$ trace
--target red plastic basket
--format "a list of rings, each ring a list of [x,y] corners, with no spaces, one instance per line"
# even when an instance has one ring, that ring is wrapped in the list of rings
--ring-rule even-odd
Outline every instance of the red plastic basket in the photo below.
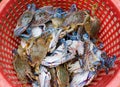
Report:
[[[13,31],[16,25],[18,19],[23,12],[24,11],[26,10],[26,5],[30,3],[34,3],[39,7],[46,5],[50,5],[62,7],[62,8],[68,10],[72,3],[76,4],[79,9],[91,9],[91,5],[95,3],[98,3],[99,7],[98,12],[97,10],[96,14],[100,19],[102,23],[101,28],[99,35],[99,38],[103,41],[104,45],[103,51],[104,49],[107,53],[110,56],[114,54],[117,56],[117,60],[115,64],[115,67],[111,69],[108,75],[106,75],[104,71],[100,71],[100,73],[97,77],[97,78],[93,80],[91,84],[88,86],[93,87],[120,87],[120,79],[119,81],[120,75],[120,68],[119,70],[120,64],[119,60],[120,54],[120,9],[120,1],[118,0],[3,0],[0,4],[0,87],[19,87],[23,86],[17,78],[16,73],[14,70],[12,63],[13,59],[12,50],[17,47],[20,41],[19,39],[14,37],[13,35]],[[28,87],[31,85],[27,84],[26,85],[26,86]]]

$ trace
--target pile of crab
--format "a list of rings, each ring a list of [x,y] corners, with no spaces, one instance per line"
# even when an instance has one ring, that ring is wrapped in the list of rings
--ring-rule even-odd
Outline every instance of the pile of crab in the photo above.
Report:
[[[95,16],[95,12],[97,9],[97,5],[93,5],[91,11],[89,10],[78,10],[75,4],[72,4],[69,10],[65,12],[61,7],[45,6],[40,8],[36,8],[35,4],[29,4],[26,11],[21,15],[17,23],[17,25],[14,31],[14,35],[15,37],[19,37],[21,40],[20,44],[17,48],[13,50],[14,55],[14,59],[13,64],[19,80],[20,80],[22,84],[30,83],[35,87],[82,87],[89,84],[96,77],[98,73],[98,70],[105,69],[106,73],[108,73],[109,69],[113,66],[116,59],[116,56],[109,57],[105,52],[101,50],[103,47],[101,40],[99,40],[97,35],[99,34],[100,24],[100,23],[99,19]]]

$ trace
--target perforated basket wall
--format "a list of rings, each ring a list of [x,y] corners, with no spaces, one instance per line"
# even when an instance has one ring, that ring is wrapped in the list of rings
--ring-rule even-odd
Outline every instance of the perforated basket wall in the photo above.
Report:
[[[2,83],[0,78],[0,87],[4,86],[1,84],[5,84],[5,86],[3,87],[10,87],[8,86],[15,87],[20,87],[22,86],[20,82],[17,78],[16,73],[14,70],[12,63],[13,59],[12,50],[17,47],[20,41],[19,39],[14,37],[13,35],[13,31],[16,25],[18,19],[23,12],[24,11],[26,10],[26,5],[30,3],[34,3],[39,7],[46,5],[51,5],[59,7],[63,7],[61,8],[68,10],[71,5],[71,4],[75,3],[79,9],[91,9],[91,5],[95,3],[98,3],[99,7],[98,11],[96,13],[97,17],[100,18],[102,24],[101,25],[101,29],[99,34],[99,38],[103,41],[104,45],[104,49],[107,53],[110,56],[114,54],[117,56],[117,60],[114,68],[111,69],[108,75],[106,75],[104,71],[100,71],[100,73],[95,80],[93,80],[91,84],[88,86],[93,87],[107,87],[105,86],[112,87],[117,87],[118,85],[119,79],[116,79],[116,76],[120,76],[119,73],[119,68],[120,64],[119,60],[120,54],[120,11],[117,9],[120,7],[116,6],[114,5],[116,5],[115,1],[118,1],[118,3],[116,4],[120,5],[120,2],[117,0],[95,0],[3,0],[0,4],[0,74],[1,72],[0,76],[2,79]],[[28,87],[31,86],[27,84],[26,86]]]

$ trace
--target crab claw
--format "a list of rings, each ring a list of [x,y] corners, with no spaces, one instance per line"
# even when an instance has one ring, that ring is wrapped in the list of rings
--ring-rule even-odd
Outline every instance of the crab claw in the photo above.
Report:
[[[86,33],[84,35],[83,33],[83,38],[85,41],[89,41],[90,39],[89,35]]]
[[[50,71],[49,73],[47,69],[48,68],[43,67],[45,66],[40,66],[40,71],[39,78],[40,82],[39,80],[40,84],[40,87],[51,87],[50,83],[51,77]]]
[[[66,16],[66,12],[62,9],[61,8],[57,8],[55,11],[54,17],[57,18],[62,18]]]
[[[25,26],[17,27],[16,28],[14,31],[14,36],[18,37],[27,29],[28,25]]]
[[[76,4],[72,4],[70,8],[70,12],[78,11],[77,10]]]
[[[35,11],[36,10],[36,6],[33,2],[33,4],[29,4],[27,5],[27,9],[30,11]]]
[[[52,38],[50,45],[49,44],[49,48],[51,53],[55,50],[56,46],[56,45],[58,42],[59,36],[62,30],[63,29],[59,29],[57,30],[52,33],[53,40]]]
[[[107,58],[105,61],[107,67],[110,68],[113,66],[116,59],[116,56],[114,54],[112,58]]]

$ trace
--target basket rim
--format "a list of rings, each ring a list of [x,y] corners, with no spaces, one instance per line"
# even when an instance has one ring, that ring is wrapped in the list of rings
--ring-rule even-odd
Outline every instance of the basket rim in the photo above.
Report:
[[[115,15],[120,16],[120,1],[118,0],[104,0],[105,3],[106,1],[108,5],[111,5],[111,9],[115,10],[116,11]],[[13,0],[14,1],[10,0],[2,0],[0,3],[0,15],[4,14],[5,11],[4,11],[7,7],[9,5],[11,5],[9,4],[15,1]],[[117,71],[115,77],[113,77],[112,81],[109,82],[106,87],[113,87],[111,86],[116,87],[119,85],[119,84],[120,83],[115,80],[119,77],[117,76],[120,76],[120,68],[118,72]],[[1,79],[3,79],[9,84],[4,83],[6,84],[6,87],[12,87],[12,85],[14,84],[10,83],[9,78],[8,80],[6,76],[3,72],[3,67],[0,66],[1,72],[0,70],[0,74],[4,77]],[[0,82],[0,87],[2,87],[1,84],[5,84]],[[120,18],[117,20],[120,21]],[[1,20],[0,19],[0,21],[1,21]],[[114,84],[113,85],[113,83],[114,83]]]

